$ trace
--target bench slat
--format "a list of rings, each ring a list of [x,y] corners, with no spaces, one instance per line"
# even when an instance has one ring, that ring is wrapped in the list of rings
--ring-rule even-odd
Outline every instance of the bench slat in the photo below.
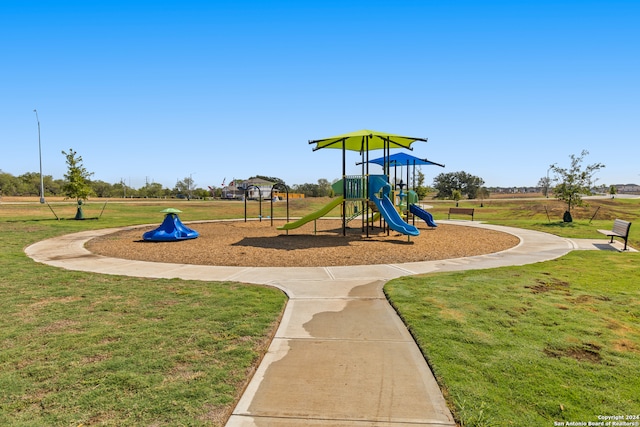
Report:
[[[614,237],[619,237],[624,239],[624,247],[623,251],[627,249],[627,244],[628,238],[631,222],[626,221],[615,218],[613,226],[611,230],[597,230],[598,232],[612,238],[609,243],[613,243]]]
[[[453,207],[449,208],[448,218],[450,219],[450,215],[453,214],[464,214],[471,215],[473,222],[474,212],[474,208],[466,208]]]
[[[449,211],[451,213],[470,214],[471,214],[475,211],[474,210],[473,208],[450,208]]]
[[[619,220],[615,220],[614,223],[612,230],[613,232],[618,234],[625,235],[627,234],[629,229],[630,223],[626,221]]]

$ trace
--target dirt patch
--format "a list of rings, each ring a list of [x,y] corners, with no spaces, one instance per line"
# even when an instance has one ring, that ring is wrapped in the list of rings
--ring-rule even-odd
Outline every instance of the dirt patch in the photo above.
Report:
[[[145,227],[124,230],[88,241],[86,248],[96,254],[120,258],[157,262],[205,265],[234,266],[334,266],[403,263],[457,258],[497,252],[516,246],[519,242],[519,238],[506,233],[460,225],[441,224],[436,228],[420,227],[421,235],[409,238],[392,231],[388,234],[379,228],[370,229],[368,238],[360,226],[348,228],[346,236],[342,236],[342,228],[340,220],[320,220],[314,226],[313,222],[287,233],[276,228],[285,222],[277,220],[272,227],[270,221],[228,222],[210,222],[194,223],[187,225],[201,234],[195,239],[172,242],[147,242],[142,240],[142,234],[156,227]]]
[[[615,351],[622,352],[631,352],[640,353],[640,349],[634,344],[634,342],[628,339],[621,339],[613,342],[613,347]]]
[[[601,363],[602,359],[600,352],[601,347],[595,344],[590,343],[586,343],[580,346],[574,346],[563,349],[549,348],[545,348],[544,352],[547,356],[556,358],[565,357],[569,357],[579,361],[584,361],[594,363]]]
[[[544,293],[554,291],[561,291],[567,295],[570,295],[570,286],[568,282],[557,279],[551,279],[547,280],[539,279],[534,280],[536,283],[532,285],[526,285],[524,289],[530,289],[531,292],[535,294]]]

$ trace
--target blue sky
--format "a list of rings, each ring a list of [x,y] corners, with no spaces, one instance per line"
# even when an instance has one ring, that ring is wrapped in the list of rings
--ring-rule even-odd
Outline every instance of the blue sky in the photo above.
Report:
[[[438,173],[464,171],[483,178],[487,186],[534,186],[553,163],[569,166],[569,155],[589,150],[585,163],[601,162],[607,166],[596,174],[600,184],[640,183],[640,2],[636,1],[312,1],[136,1],[0,0],[0,170],[16,175],[38,171],[37,108],[41,126],[43,173],[61,179],[67,168],[61,150],[76,149],[93,178],[140,188],[149,180],[172,188],[177,180],[191,176],[198,187],[219,186],[222,181],[258,175],[278,176],[290,184],[313,183],[322,178],[332,180],[341,176],[341,156],[338,150],[313,151],[307,141],[367,128],[429,139],[428,143],[416,143],[412,154],[445,164],[447,168],[423,167],[428,185]],[[356,152],[347,156],[349,172],[358,172]]]

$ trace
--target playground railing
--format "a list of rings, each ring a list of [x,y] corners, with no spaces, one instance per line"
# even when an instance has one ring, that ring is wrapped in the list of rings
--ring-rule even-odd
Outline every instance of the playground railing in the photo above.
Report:
[[[367,199],[367,177],[360,175],[354,175],[350,176],[345,176],[345,192],[344,196],[346,200],[363,199]]]

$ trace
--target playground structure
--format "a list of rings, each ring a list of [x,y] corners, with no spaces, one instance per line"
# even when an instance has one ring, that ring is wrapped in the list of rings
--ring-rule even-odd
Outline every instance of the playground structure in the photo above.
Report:
[[[341,148],[343,155],[343,179],[332,186],[338,197],[317,211],[293,222],[288,222],[288,213],[286,224],[277,229],[282,230],[291,230],[324,216],[338,206],[342,204],[341,214],[343,235],[346,235],[346,224],[356,218],[362,219],[362,230],[368,237],[370,228],[375,220],[379,218],[392,230],[408,236],[416,236],[420,233],[416,226],[408,223],[410,215],[421,218],[431,227],[437,226],[431,214],[416,205],[418,197],[415,191],[403,192],[404,183],[400,182],[400,191],[396,192],[389,180],[390,166],[407,166],[407,184],[409,180],[409,166],[420,165],[432,165],[445,166],[425,159],[421,159],[401,153],[392,155],[388,154],[391,148],[402,148],[411,149],[412,142],[428,140],[365,130],[335,137],[308,142],[317,144],[313,151],[323,148]],[[362,164],[362,175],[346,176],[345,150],[359,151],[363,158]],[[383,175],[369,175],[369,163],[377,163],[383,167]],[[385,154],[381,159],[368,160],[369,150],[383,149]],[[404,212],[407,222],[401,217]]]
[[[362,231],[369,230],[369,225],[382,218],[391,230],[410,236],[416,236],[420,233],[414,224],[410,224],[401,217],[402,213],[406,217],[410,214],[424,220],[429,227],[437,227],[432,215],[417,205],[417,195],[414,191],[400,192],[393,190],[386,175],[371,175],[367,176],[345,176],[346,184],[343,186],[343,180],[336,182],[333,187],[337,196],[327,204],[316,211],[292,222],[288,222],[282,226],[278,227],[278,230],[293,230],[314,220],[314,234],[316,230],[315,221],[325,216],[335,208],[342,205],[343,217],[347,224],[356,219],[362,219]],[[346,194],[341,194],[342,188],[346,188]],[[371,215],[366,211],[371,210]]]
[[[181,212],[180,210],[172,208],[168,208],[160,212],[162,212],[166,214],[162,223],[158,228],[144,233],[143,236],[143,240],[148,241],[160,241],[164,242],[169,241],[177,241],[181,240],[194,239],[200,236],[198,232],[187,227],[181,222],[177,214]]]

